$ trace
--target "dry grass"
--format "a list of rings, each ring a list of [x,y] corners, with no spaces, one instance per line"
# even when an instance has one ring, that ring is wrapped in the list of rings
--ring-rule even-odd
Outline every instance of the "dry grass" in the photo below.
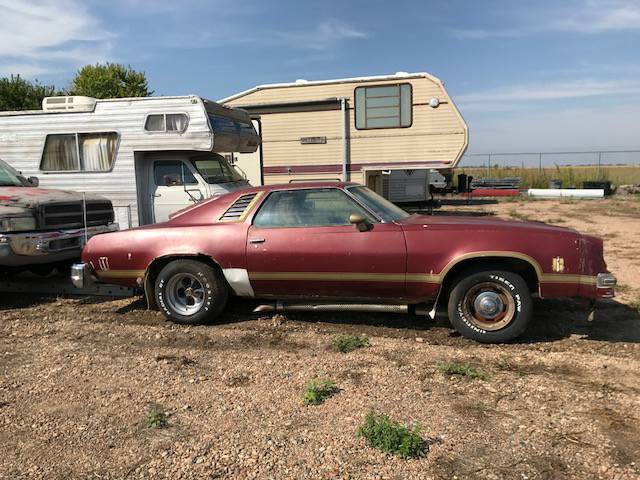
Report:
[[[522,188],[548,188],[550,180],[562,180],[564,187],[582,187],[583,181],[608,180],[616,185],[640,183],[640,166],[602,166],[599,173],[597,166],[577,166],[565,167],[557,166],[550,168],[543,168],[541,172],[538,168],[503,167],[481,168],[460,168],[458,173],[464,173],[479,178],[499,178],[518,177],[522,179]]]

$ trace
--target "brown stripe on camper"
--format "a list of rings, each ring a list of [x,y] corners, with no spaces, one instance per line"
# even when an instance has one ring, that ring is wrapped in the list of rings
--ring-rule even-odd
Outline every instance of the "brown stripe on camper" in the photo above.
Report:
[[[263,167],[263,173],[266,175],[303,173],[338,173],[342,171],[342,164],[325,164],[323,165],[306,165],[284,166],[267,166]],[[352,172],[356,171],[360,171],[364,168],[371,170],[383,170],[387,169],[391,166],[401,166],[405,169],[415,169],[424,168],[433,165],[442,165],[443,161],[425,161],[418,165],[409,165],[404,162],[387,162],[383,165],[367,164],[363,163],[347,164],[348,171]]]

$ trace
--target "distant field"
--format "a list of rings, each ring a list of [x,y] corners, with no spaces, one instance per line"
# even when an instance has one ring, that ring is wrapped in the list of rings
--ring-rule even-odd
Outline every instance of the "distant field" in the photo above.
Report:
[[[471,175],[477,178],[495,178],[518,177],[522,178],[522,188],[547,188],[551,179],[563,180],[563,187],[582,187],[582,182],[601,179],[611,181],[614,185],[633,184],[640,183],[640,166],[601,166],[599,173],[597,166],[574,166],[545,168],[541,171],[537,168],[503,167],[481,168],[476,167],[466,168],[458,168],[457,172]]]

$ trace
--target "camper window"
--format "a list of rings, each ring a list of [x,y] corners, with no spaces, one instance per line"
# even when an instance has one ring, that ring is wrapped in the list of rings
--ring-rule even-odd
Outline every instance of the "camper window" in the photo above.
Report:
[[[252,123],[246,123],[222,116],[213,114],[208,115],[213,134],[222,134],[246,136],[255,135],[256,133]]]
[[[359,87],[355,89],[355,123],[357,129],[397,128],[410,127],[412,123],[412,88],[410,83],[402,84],[367,87]]]
[[[183,113],[179,113],[175,114],[152,114],[147,116],[145,123],[145,130],[149,132],[169,132],[182,133],[186,130],[188,123],[188,116]]]
[[[164,161],[154,163],[154,176],[156,186],[175,186],[192,185],[198,183],[195,177],[189,168],[184,162],[180,161],[169,162]]]
[[[57,134],[47,135],[40,165],[40,170],[46,172],[75,172],[79,171],[92,172],[109,172],[113,167],[117,149],[119,135],[115,132],[98,133]]]

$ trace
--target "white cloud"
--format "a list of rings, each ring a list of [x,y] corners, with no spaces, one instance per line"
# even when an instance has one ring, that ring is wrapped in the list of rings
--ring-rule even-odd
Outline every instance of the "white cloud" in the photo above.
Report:
[[[570,15],[563,19],[559,19],[550,25],[555,29],[568,31],[572,31],[589,34],[620,30],[640,30],[640,4],[636,1],[617,1],[601,2],[588,1],[584,8],[578,8]]]
[[[87,10],[80,0],[33,0],[17,2],[10,0],[0,0],[0,9],[3,13],[0,34],[0,72],[7,72],[9,68],[22,68],[10,73],[19,73],[27,76],[50,73],[63,68],[75,68],[81,64],[104,60],[110,54],[112,34],[101,28],[100,24]]]
[[[519,109],[526,103],[590,97],[640,94],[640,80],[568,80],[563,82],[553,82],[505,86],[505,87],[459,95],[455,97],[456,102],[460,107],[462,111],[503,111]]]
[[[298,31],[278,32],[273,38],[276,43],[281,43],[294,48],[317,50],[326,50],[345,40],[362,39],[369,38],[368,34],[346,23],[334,20],[328,20],[320,23],[312,30]]]
[[[558,2],[554,7],[543,6],[542,8],[518,11],[511,22],[516,27],[504,28],[470,28],[466,29],[450,28],[450,33],[457,38],[479,40],[495,37],[517,37],[536,34],[543,32],[565,32],[585,34],[598,34],[614,31],[635,31],[640,30],[640,2],[636,0],[578,0],[570,3]]]

